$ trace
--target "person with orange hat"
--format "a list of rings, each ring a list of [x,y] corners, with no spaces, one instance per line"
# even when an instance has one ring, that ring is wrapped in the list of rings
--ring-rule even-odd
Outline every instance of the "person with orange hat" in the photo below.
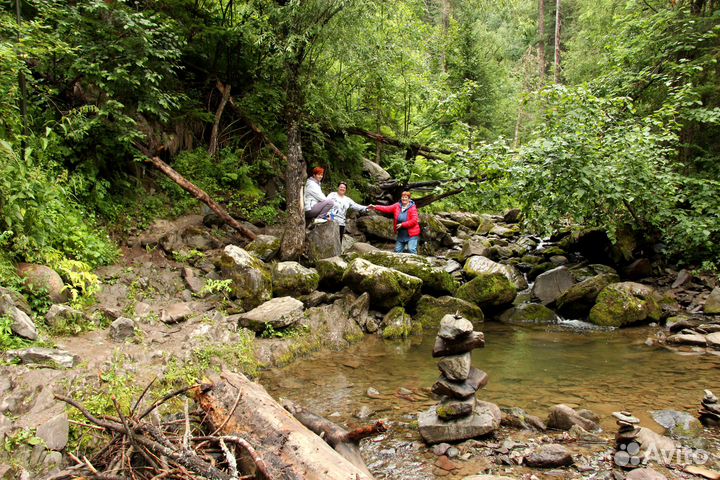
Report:
[[[307,222],[312,221],[313,225],[327,222],[327,215],[334,205],[333,200],[327,199],[320,186],[324,176],[324,169],[321,167],[314,167],[312,174],[306,181],[304,193],[304,202],[305,218]]]

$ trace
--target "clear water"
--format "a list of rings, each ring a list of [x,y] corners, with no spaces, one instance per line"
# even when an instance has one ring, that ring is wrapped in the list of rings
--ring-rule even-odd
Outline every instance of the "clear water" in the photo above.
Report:
[[[473,365],[487,372],[490,379],[487,387],[478,393],[478,398],[494,402],[502,407],[517,406],[545,420],[551,405],[562,403],[579,408],[587,408],[601,415],[603,428],[612,431],[616,428],[610,413],[617,410],[628,410],[640,418],[644,426],[659,429],[649,417],[649,410],[672,409],[696,413],[705,388],[720,394],[720,356],[709,354],[683,354],[645,345],[645,339],[656,331],[649,327],[608,331],[592,329],[586,324],[571,322],[561,325],[536,327],[516,326],[487,322],[481,329],[486,335],[486,348],[473,351]],[[406,341],[385,341],[376,337],[368,337],[345,352],[325,352],[297,362],[286,368],[266,372],[260,382],[276,397],[288,398],[322,415],[351,423],[353,415],[365,405],[377,413],[371,417],[406,421],[435,402],[428,394],[428,389],[438,377],[436,361],[431,355],[434,336],[430,331],[424,337]],[[380,399],[370,399],[366,393],[370,386],[382,393]],[[412,390],[410,395],[396,393],[402,388]]]

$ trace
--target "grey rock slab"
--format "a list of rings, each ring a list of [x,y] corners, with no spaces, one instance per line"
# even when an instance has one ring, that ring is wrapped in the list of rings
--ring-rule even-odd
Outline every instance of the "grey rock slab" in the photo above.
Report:
[[[698,333],[678,333],[667,338],[667,343],[680,344],[706,346],[707,342],[706,336]]]
[[[599,429],[599,425],[595,422],[582,416],[577,411],[566,405],[560,404],[553,407],[548,417],[547,424],[547,428],[562,430],[569,430],[573,425],[577,425],[587,431],[594,431]]]
[[[457,399],[465,399],[474,395],[476,391],[485,386],[488,381],[488,374],[471,366],[469,376],[465,381],[459,382],[454,382],[442,377],[432,386],[432,392],[439,395],[443,395]]]
[[[472,414],[466,417],[449,421],[442,420],[437,415],[435,406],[417,416],[420,434],[426,443],[431,444],[446,442],[456,442],[482,436],[491,433],[499,428],[501,415],[499,408],[493,403],[478,401]]]
[[[473,412],[476,402],[476,398],[473,396],[465,400],[451,399],[445,399],[437,406],[436,411],[438,417],[444,420],[452,420],[468,416]]]
[[[193,310],[190,303],[186,302],[172,304],[164,309],[161,310],[160,315],[160,320],[167,324],[172,324],[181,322],[188,319],[193,314]]]
[[[268,324],[274,329],[279,329],[287,327],[297,322],[302,318],[304,310],[304,306],[302,302],[291,297],[279,297],[266,302],[250,311],[233,317],[237,317],[238,325],[259,332],[263,331]]]
[[[19,361],[20,364],[31,365],[56,366],[66,368],[71,368],[78,362],[78,357],[66,351],[55,349],[36,347],[32,347],[26,349],[16,350],[5,352],[10,361]]]
[[[205,282],[198,276],[193,268],[185,266],[187,267],[183,267],[182,275],[188,287],[192,292],[197,294],[201,291],[205,284]]]
[[[462,354],[446,356],[440,359],[438,366],[443,376],[452,381],[463,381],[468,378],[470,371],[472,358],[470,351]]]
[[[633,416],[627,412],[613,412],[612,415],[614,417],[619,421],[631,424],[638,424],[641,422],[640,421],[637,417]]]
[[[441,338],[447,341],[452,341],[466,337],[473,332],[473,324],[468,320],[460,316],[450,315],[445,315],[441,320],[438,335]]]
[[[654,411],[650,411],[651,416],[655,422],[663,426],[671,437],[681,439],[699,437],[703,432],[703,427],[697,418],[692,414],[685,412],[670,410],[658,410]]]
[[[575,284],[575,280],[571,272],[565,266],[561,266],[545,272],[537,276],[531,291],[533,295],[546,305],[552,303]]]
[[[42,439],[48,449],[58,451],[63,449],[67,444],[69,436],[69,422],[67,414],[64,412],[57,415],[38,427],[36,432],[36,436]]]
[[[536,468],[554,468],[572,465],[573,461],[570,451],[564,446],[557,444],[543,444],[524,457],[524,463],[528,466]]]
[[[76,322],[81,321],[86,317],[83,313],[66,305],[54,304],[49,309],[45,316],[46,321],[48,325],[53,326],[57,325],[63,322]]]
[[[109,337],[115,342],[121,343],[129,339],[135,338],[135,323],[133,320],[126,317],[121,317],[112,322],[109,328]]]
[[[37,339],[38,335],[37,329],[32,319],[22,310],[16,306],[12,296],[10,293],[4,293],[0,292],[0,315],[5,315],[10,316],[13,322],[11,326],[11,329],[15,334],[28,339],[33,340]]]
[[[715,287],[706,299],[704,305],[703,310],[705,314],[711,315],[715,315],[720,314],[720,287]]]
[[[720,349],[720,332],[716,332],[706,335],[705,337],[708,346],[716,349]]]
[[[323,224],[316,225],[306,234],[305,251],[307,257],[313,265],[317,260],[338,256],[342,254],[342,247],[339,229],[337,224],[333,222],[327,222]]]
[[[434,357],[439,357],[464,353],[469,352],[474,349],[484,347],[485,341],[483,332],[472,332],[467,337],[453,341],[448,341],[440,337],[436,337],[432,355]]]
[[[625,480],[667,480],[667,477],[653,469],[648,467],[632,469],[625,477]]]

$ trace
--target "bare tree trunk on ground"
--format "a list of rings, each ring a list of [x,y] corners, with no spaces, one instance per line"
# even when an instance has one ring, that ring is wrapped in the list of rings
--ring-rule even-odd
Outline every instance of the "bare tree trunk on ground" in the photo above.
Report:
[[[560,14],[561,8],[561,0],[556,0],[555,31],[555,40],[554,63],[554,80],[555,84],[560,83],[560,49],[561,43],[560,39],[561,31],[561,18]]]
[[[248,239],[253,240],[257,237],[253,232],[230,216],[224,208],[216,202],[204,191],[186,179],[166,163],[161,160],[157,157],[153,157],[148,155],[145,160],[159,170],[194,197],[205,204],[218,215],[221,219]]]
[[[332,480],[369,480],[373,478],[364,471],[358,468],[336,452],[318,436],[310,431],[278,404],[261,385],[251,382],[244,375],[227,372],[211,378],[213,386],[209,389],[197,389],[193,392],[196,401],[207,414],[208,420],[221,435],[240,435],[253,445],[262,459],[271,479],[302,480],[319,479]]]
[[[216,87],[222,94],[221,100],[216,112],[211,134],[210,142],[208,152],[210,156],[215,156],[218,151],[218,144],[219,126],[222,115],[226,105],[230,97],[231,85],[217,81]]]
[[[318,435],[336,451],[358,468],[366,472],[368,476],[372,477],[362,457],[359,447],[360,439],[380,433],[385,432],[386,428],[382,422],[378,422],[374,425],[349,432],[330,421],[303,408],[291,401],[286,399],[281,405],[306,427]]]

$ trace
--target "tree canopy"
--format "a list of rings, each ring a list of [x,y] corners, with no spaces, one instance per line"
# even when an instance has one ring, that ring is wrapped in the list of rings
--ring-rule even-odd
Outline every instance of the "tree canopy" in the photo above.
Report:
[[[456,179],[446,186],[464,188],[462,195],[432,207],[492,211],[520,205],[529,224],[544,233],[570,226],[599,226],[612,233],[628,226],[674,259],[686,262],[715,261],[720,253],[720,143],[720,84],[718,80],[720,4],[713,0],[568,0],[534,3],[517,0],[400,0],[395,2],[344,0],[92,0],[80,2],[53,0],[6,0],[0,3],[0,245],[3,249],[0,267],[9,270],[12,262],[78,260],[94,265],[112,261],[118,252],[99,224],[119,235],[142,226],[158,213],[177,214],[192,204],[174,184],[148,172],[143,162],[150,151],[218,199],[234,216],[257,222],[283,221],[297,229],[304,227],[297,214],[299,184],[311,165],[326,166],[331,181],[348,180],[361,191],[368,185],[360,174],[363,157],[379,163],[401,181]],[[356,134],[358,130],[398,140],[394,146]],[[551,62],[558,44],[560,63]],[[420,152],[414,145],[445,153]],[[562,21],[556,43],[555,19]],[[137,194],[151,187],[157,195]]]

